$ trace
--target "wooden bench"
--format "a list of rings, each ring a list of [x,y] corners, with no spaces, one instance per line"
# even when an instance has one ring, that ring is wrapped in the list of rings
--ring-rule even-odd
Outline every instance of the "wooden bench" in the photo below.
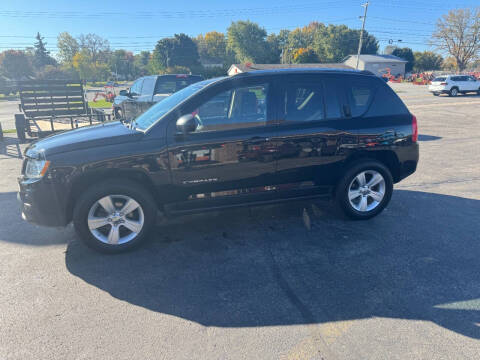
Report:
[[[58,131],[64,131],[103,122],[110,119],[111,115],[99,110],[89,108],[85,96],[82,82],[77,80],[37,80],[33,81],[23,81],[18,83],[20,101],[19,108],[22,113],[14,115],[18,138],[23,142],[26,138],[26,134],[32,137],[42,137]]]

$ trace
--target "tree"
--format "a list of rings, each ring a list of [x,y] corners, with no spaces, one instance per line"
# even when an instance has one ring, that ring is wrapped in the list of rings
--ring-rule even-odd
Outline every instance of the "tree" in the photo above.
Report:
[[[43,42],[44,37],[41,37],[40,33],[37,33],[36,38],[37,41],[34,44],[34,54],[33,65],[39,70],[43,69],[47,65],[56,65],[56,60],[51,57],[49,52],[46,48],[46,43]]]
[[[191,70],[200,67],[199,56],[197,46],[191,38],[185,34],[175,34],[173,38],[165,38],[158,41],[154,50],[152,57],[152,63],[156,71],[164,71],[166,68],[178,66],[188,68]]]
[[[318,62],[318,57],[316,53],[310,48],[301,48],[297,50],[293,53],[293,57],[294,63],[314,63]]]
[[[411,49],[407,47],[403,48],[397,48],[393,50],[392,55],[396,56],[408,62],[405,65],[405,72],[411,72],[415,64],[415,60],[414,55],[412,49]]]
[[[90,33],[86,35],[81,34],[78,39],[79,45],[80,45],[80,49],[85,51],[90,56],[93,63],[96,65],[97,61],[106,62],[107,58],[106,54],[108,54],[110,49],[108,40],[103,38],[96,34]]]
[[[451,56],[449,57],[448,57],[444,60],[442,65],[442,69],[448,71],[457,71],[458,69],[457,63],[455,58]]]
[[[27,55],[24,51],[8,50],[0,53],[0,73],[9,78],[15,80],[19,80],[30,75],[32,75],[33,71],[32,66]]]
[[[73,78],[71,77],[76,77],[71,73],[72,72],[67,70],[63,70],[56,66],[50,65],[46,65],[41,71],[36,74],[36,78],[38,79],[53,80],[68,80]]]
[[[140,53],[134,56],[134,62],[135,76],[144,76],[149,74],[149,63],[151,59],[151,55],[149,51],[141,51]]]
[[[110,57],[109,65],[111,72],[113,72],[123,76],[124,79],[131,79],[135,76],[134,65],[134,57],[132,52],[127,51],[123,49],[118,49],[113,52]]]
[[[442,51],[455,58],[459,70],[463,71],[467,66],[471,62],[480,54],[480,7],[475,10],[465,9],[458,9],[450,10],[448,14],[444,15],[437,21],[435,30],[432,36],[432,44]]]
[[[265,29],[260,27],[259,25],[250,21],[238,21],[231,24],[227,31],[227,49],[234,53],[237,61],[242,62],[252,62],[261,63],[266,61],[270,56],[268,46],[266,39],[267,34]]]
[[[414,55],[415,60],[414,63],[414,70],[417,72],[421,72],[433,70],[438,70],[442,68],[443,59],[441,56],[430,51],[425,51],[421,52],[415,52]]]
[[[222,63],[225,59],[226,55],[226,41],[224,33],[213,31],[205,34],[205,37],[201,34],[196,38],[199,54],[201,59],[211,60],[218,61]]]
[[[72,63],[73,58],[80,48],[78,41],[67,32],[63,32],[58,35],[57,40],[58,56],[61,62],[68,65]]]

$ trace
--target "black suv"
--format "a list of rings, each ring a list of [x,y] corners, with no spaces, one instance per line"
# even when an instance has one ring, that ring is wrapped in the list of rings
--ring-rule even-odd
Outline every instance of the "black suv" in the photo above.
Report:
[[[117,252],[132,248],[145,239],[155,222],[158,209],[166,214],[180,214],[245,205],[264,204],[295,199],[306,199],[332,195],[345,214],[354,219],[368,219],[380,213],[390,201],[394,184],[415,171],[419,157],[417,125],[416,119],[386,83],[369,72],[349,70],[290,69],[271,71],[258,71],[197,82],[166,98],[129,123],[113,122],[75,130],[40,140],[27,148],[20,183],[19,197],[24,218],[38,224],[63,227],[72,221],[81,238],[90,246],[106,252]]]

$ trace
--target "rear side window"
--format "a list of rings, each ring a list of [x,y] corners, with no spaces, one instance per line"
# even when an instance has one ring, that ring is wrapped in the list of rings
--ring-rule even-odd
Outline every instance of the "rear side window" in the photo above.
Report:
[[[370,104],[374,94],[375,88],[374,84],[372,82],[361,79],[354,79],[347,83],[347,99],[349,103],[352,117],[356,117],[360,116],[364,114]]]
[[[322,96],[323,91],[321,82],[316,83],[296,83],[292,84],[286,89],[283,103],[284,119],[285,122],[295,122],[302,121],[304,122],[320,120],[324,120],[324,106]]]
[[[176,81],[175,79],[167,78],[159,78],[157,82],[155,92],[155,94],[171,94],[175,92],[176,92]]]
[[[366,115],[370,117],[381,116],[404,115],[409,113],[407,108],[398,96],[388,85],[384,83],[379,81],[378,88],[376,89],[373,101]]]

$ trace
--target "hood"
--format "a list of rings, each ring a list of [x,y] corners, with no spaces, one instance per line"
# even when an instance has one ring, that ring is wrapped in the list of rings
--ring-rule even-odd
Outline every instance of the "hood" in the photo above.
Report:
[[[53,154],[68,152],[82,149],[116,144],[137,141],[143,137],[145,133],[130,129],[125,126],[120,122],[115,121],[93,126],[84,127],[50,136],[35,142],[28,147],[26,151],[27,156],[32,157],[36,157],[42,153],[47,157]]]

